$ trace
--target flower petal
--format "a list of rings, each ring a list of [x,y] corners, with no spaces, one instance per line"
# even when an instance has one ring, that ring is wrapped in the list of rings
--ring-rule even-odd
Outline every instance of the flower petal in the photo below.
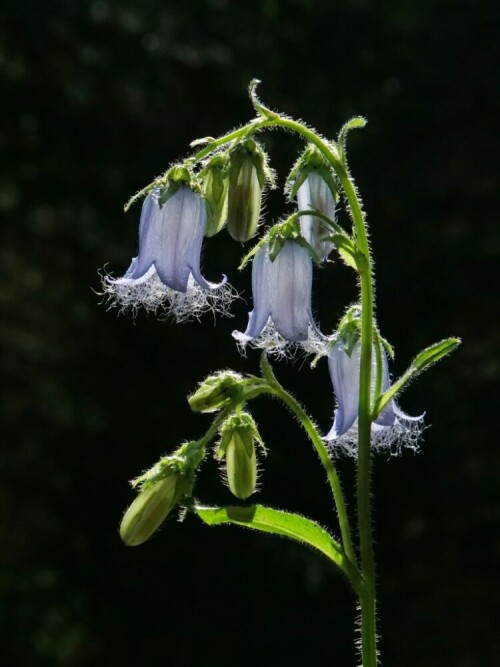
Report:
[[[265,244],[258,251],[253,259],[252,268],[252,291],[254,308],[249,314],[249,318],[247,327],[244,333],[237,331],[232,332],[233,337],[243,343],[247,342],[259,336],[266,324],[271,313],[272,301],[272,264],[268,257],[269,245]]]
[[[312,170],[297,191],[297,202],[300,210],[315,209],[319,211],[329,218],[335,221],[335,201],[330,189],[326,182],[317,171]],[[329,229],[327,224],[319,218],[315,216],[301,216],[300,221],[301,233],[322,259],[326,258],[334,248],[334,244],[330,241],[323,240],[329,233]]]
[[[154,239],[160,213],[158,202],[158,193],[155,190],[147,195],[143,202],[139,228],[139,252],[134,267],[131,266],[124,277],[128,277],[134,279],[140,278],[149,270],[156,258]]]
[[[349,430],[356,420],[358,415],[360,360],[360,342],[356,343],[349,357],[343,343],[339,340],[334,347],[330,354],[328,361],[330,374],[338,404],[332,428],[324,440],[333,440],[341,436]]]
[[[381,426],[390,426],[394,424],[396,417],[394,410],[395,404],[393,400],[392,400],[377,417],[374,423]],[[382,394],[390,387],[390,379],[387,356],[386,352],[383,346],[381,344],[382,370],[382,375],[381,392]],[[376,354],[375,349],[373,349],[372,356],[372,381],[375,382],[376,374],[377,373]]]
[[[283,248],[272,264],[268,258],[270,265],[270,273],[272,277],[271,308],[271,318],[278,332],[286,339],[290,341],[300,341],[308,339],[308,325],[312,322],[311,305],[312,275],[312,262],[307,250],[293,241],[287,240]]]

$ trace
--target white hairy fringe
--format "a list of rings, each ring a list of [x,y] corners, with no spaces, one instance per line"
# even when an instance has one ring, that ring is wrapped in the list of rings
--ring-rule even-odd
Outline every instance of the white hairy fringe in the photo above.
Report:
[[[247,341],[236,338],[240,353],[245,355],[247,345],[253,348],[265,350],[269,356],[279,359],[297,360],[303,354],[307,355],[312,354],[318,356],[322,356],[329,353],[325,349],[325,339],[321,338],[317,331],[310,325],[308,329],[308,338],[304,341],[290,341],[286,339],[277,331],[273,322],[270,318],[259,336],[253,339]]]
[[[424,428],[424,421],[423,417],[417,420],[405,419],[397,416],[395,423],[390,426],[380,426],[372,423],[371,450],[377,453],[386,453],[390,456],[401,456],[404,450],[410,450],[417,454],[420,449],[419,441]],[[344,457],[358,458],[358,426],[356,420],[355,424],[344,434],[338,438],[326,443],[329,452],[332,457]]]
[[[109,308],[118,308],[120,313],[129,311],[135,317],[141,308],[149,312],[167,317],[172,316],[176,322],[184,322],[194,319],[199,320],[202,314],[208,311],[231,317],[229,310],[230,303],[238,296],[232,285],[226,283],[211,290],[205,290],[197,284],[191,274],[189,278],[186,292],[182,293],[167,286],[163,283],[155,271],[143,282],[138,281],[132,284],[122,284],[111,276],[103,271],[101,275],[103,290],[102,295]]]

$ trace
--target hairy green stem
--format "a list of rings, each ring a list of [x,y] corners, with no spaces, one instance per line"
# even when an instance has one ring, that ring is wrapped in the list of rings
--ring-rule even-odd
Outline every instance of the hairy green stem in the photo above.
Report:
[[[361,607],[362,659],[363,667],[375,667],[377,663],[376,608],[375,570],[374,563],[371,511],[371,481],[370,477],[371,459],[371,381],[374,304],[372,265],[364,218],[361,206],[353,184],[345,168],[336,170],[348,200],[356,231],[358,246],[366,261],[360,271],[361,293],[361,347],[358,427],[358,456],[357,489],[358,519],[362,572],[365,585],[364,591],[360,599]]]
[[[206,146],[186,161],[191,162],[196,162],[201,160],[204,158],[217,148],[233,141],[241,138],[265,127],[270,127],[275,124],[267,119],[257,118],[243,126],[219,138],[209,142]]]
[[[335,467],[321,438],[318,432],[310,418],[296,399],[275,381],[270,392],[277,396],[283,403],[289,407],[299,420],[316,450],[321,462],[324,466],[334,499],[339,523],[343,547],[347,556],[353,565],[356,566],[357,561],[352,541],[349,521],[345,502],[340,482]]]

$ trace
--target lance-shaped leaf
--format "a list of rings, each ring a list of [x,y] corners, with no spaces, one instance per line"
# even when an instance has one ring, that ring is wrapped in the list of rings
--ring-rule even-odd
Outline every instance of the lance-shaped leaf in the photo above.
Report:
[[[259,505],[247,506],[209,507],[195,505],[194,510],[207,525],[233,524],[262,532],[281,535],[310,546],[322,553],[342,570],[350,580],[355,590],[359,590],[362,584],[360,576],[356,568],[347,557],[342,548],[327,531],[313,521],[299,515]]]
[[[372,418],[376,418],[384,409],[395,396],[399,392],[407,386],[415,377],[435,363],[453,351],[461,342],[459,338],[449,338],[432,345],[425,349],[417,355],[405,373],[379,397],[375,404]]]

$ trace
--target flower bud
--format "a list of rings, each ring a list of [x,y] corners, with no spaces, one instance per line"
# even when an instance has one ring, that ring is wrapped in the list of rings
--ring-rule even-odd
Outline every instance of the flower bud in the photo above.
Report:
[[[195,393],[188,398],[189,405],[194,412],[214,412],[238,400],[241,396],[241,382],[243,378],[240,374],[229,371],[224,371],[207,378],[202,382]]]
[[[125,513],[120,526],[120,535],[124,543],[128,546],[137,546],[147,541],[163,522],[185,492],[186,487],[181,476],[173,471],[169,471],[164,478],[148,486],[140,492]]]
[[[244,500],[255,492],[257,477],[257,470],[255,441],[263,447],[263,444],[254,421],[250,414],[246,413],[231,416],[224,424],[221,430],[221,439],[218,449],[219,458],[225,458],[226,466],[225,470],[228,484],[231,491],[235,497]]]
[[[249,240],[256,232],[260,217],[262,197],[262,190],[266,182],[267,172],[266,158],[262,149],[252,140],[247,140],[231,150],[230,159],[227,219],[228,230],[233,239],[242,242]]]
[[[211,237],[218,233],[222,228],[226,222],[228,201],[227,195],[228,191],[228,180],[226,164],[227,160],[222,156],[216,155],[203,170],[200,175],[203,177],[203,188],[204,194],[207,204],[207,224],[205,232],[205,237]]]

